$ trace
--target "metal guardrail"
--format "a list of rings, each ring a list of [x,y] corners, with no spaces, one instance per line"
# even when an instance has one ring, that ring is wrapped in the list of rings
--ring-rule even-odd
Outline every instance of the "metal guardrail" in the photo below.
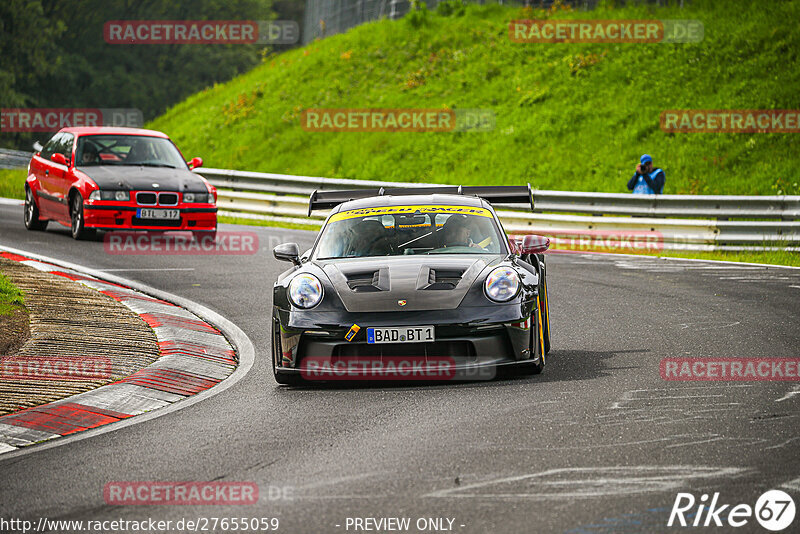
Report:
[[[548,191],[536,191],[534,195],[536,211],[547,212],[569,212],[607,215],[647,216],[661,218],[674,217],[723,219],[738,218],[795,220],[800,219],[800,196],[726,196],[704,195],[642,195],[605,193]]]
[[[32,153],[23,151],[0,148],[0,169],[13,169],[26,168],[31,158]]]
[[[516,210],[502,203],[495,206],[506,230],[511,233],[534,233],[551,236],[556,247],[625,249],[648,248],[680,250],[800,250],[800,196],[639,195],[607,193],[534,190],[534,212]],[[207,168],[195,170],[219,189],[218,207],[223,215],[315,226],[321,225],[328,213],[318,210],[307,217],[308,196],[315,190],[364,189],[386,187],[409,187],[408,183],[380,181],[325,178]],[[24,168],[30,160],[30,152],[0,149],[0,168]],[[443,184],[417,183],[418,187],[435,187]]]
[[[534,191],[534,212],[513,210],[501,204],[495,207],[508,233],[536,233],[553,237],[555,248],[635,250],[645,248],[681,250],[758,250],[787,248],[800,251],[800,196],[731,196],[641,195],[604,193],[548,191]],[[202,168],[196,171],[220,189],[218,203],[222,214],[314,225],[320,225],[328,213],[320,211],[307,218],[308,195],[315,190],[353,189],[408,186],[408,183],[326,178]],[[442,184],[420,183],[418,187],[435,186]],[[727,220],[748,218],[773,220]]]

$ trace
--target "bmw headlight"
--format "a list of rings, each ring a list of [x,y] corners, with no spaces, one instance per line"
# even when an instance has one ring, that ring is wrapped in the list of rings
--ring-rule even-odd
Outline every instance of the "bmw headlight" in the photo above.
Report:
[[[213,194],[209,193],[190,193],[188,192],[183,194],[183,198],[184,202],[189,203],[214,203],[214,199]]]
[[[208,196],[206,193],[184,193],[183,200],[188,203],[206,203]]]
[[[514,269],[507,267],[499,267],[490,272],[485,281],[484,287],[486,296],[491,300],[497,302],[506,302],[514,298],[518,292],[520,283],[518,274]]]
[[[130,195],[128,191],[96,190],[89,194],[89,200],[105,200],[128,201],[130,200]]]
[[[310,274],[301,274],[292,279],[289,285],[289,296],[292,303],[299,308],[308,309],[317,305],[320,301],[323,295],[323,291],[322,286],[318,278]]]

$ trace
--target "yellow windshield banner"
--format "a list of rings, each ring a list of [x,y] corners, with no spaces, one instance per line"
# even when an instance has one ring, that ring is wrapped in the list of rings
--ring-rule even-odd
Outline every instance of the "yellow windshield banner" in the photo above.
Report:
[[[372,216],[402,214],[412,215],[417,213],[422,214],[434,213],[453,214],[471,215],[492,218],[491,212],[484,208],[466,206],[444,205],[416,205],[414,206],[395,206],[364,208],[340,212],[333,215],[328,222],[331,223],[346,219]]]

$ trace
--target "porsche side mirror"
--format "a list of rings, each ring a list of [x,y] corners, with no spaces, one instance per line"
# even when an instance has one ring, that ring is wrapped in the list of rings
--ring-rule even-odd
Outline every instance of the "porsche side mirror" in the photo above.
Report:
[[[43,149],[43,147],[39,141],[35,141],[33,144],[33,149],[37,152],[41,152]]]
[[[527,235],[522,239],[522,243],[518,247],[519,253],[522,255],[526,255],[539,254],[545,252],[549,247],[550,243],[550,239],[544,236],[532,235]]]
[[[203,162],[202,158],[198,157],[194,157],[191,161],[188,162],[189,168],[192,169],[202,167],[203,163]]]
[[[60,153],[54,153],[50,158],[52,162],[62,165],[66,166],[69,164],[68,163],[64,155]]]
[[[273,250],[273,254],[276,259],[283,261],[289,261],[296,265],[300,265],[299,249],[297,243],[286,243],[276,246]]]

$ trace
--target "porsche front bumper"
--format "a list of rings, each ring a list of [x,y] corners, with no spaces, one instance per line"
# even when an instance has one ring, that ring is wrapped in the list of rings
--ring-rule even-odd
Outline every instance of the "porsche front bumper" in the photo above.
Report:
[[[374,314],[320,312],[286,313],[276,309],[276,331],[280,332],[273,341],[277,347],[276,370],[280,372],[305,374],[313,365],[348,366],[350,378],[360,376],[359,368],[366,367],[364,377],[375,377],[371,374],[381,363],[389,366],[403,362],[413,365],[435,366],[441,364],[456,372],[458,378],[448,375],[449,379],[470,379],[486,377],[473,375],[473,371],[520,363],[530,359],[530,314],[534,312],[536,306],[518,303],[510,305],[478,307],[456,310],[423,311],[410,314],[406,312],[385,312]],[[435,341],[425,343],[397,343],[371,344],[367,342],[366,330],[371,327],[398,327],[434,325]],[[348,341],[345,337],[355,324],[359,328],[358,333]]]

